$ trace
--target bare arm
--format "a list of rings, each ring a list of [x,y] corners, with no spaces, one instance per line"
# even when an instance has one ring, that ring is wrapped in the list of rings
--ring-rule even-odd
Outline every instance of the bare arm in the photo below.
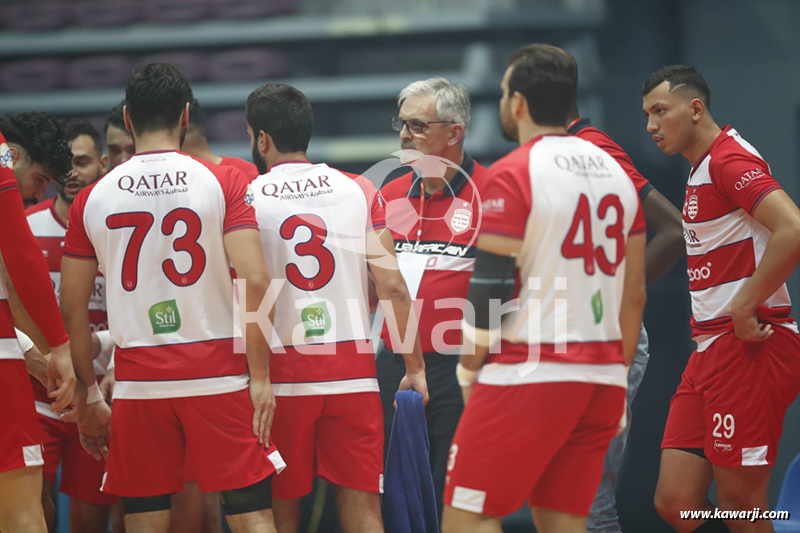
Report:
[[[626,366],[631,366],[636,351],[642,320],[642,316],[646,301],[645,272],[645,257],[646,235],[642,233],[628,237],[626,242],[625,261],[625,274],[622,299],[619,318],[622,335],[623,353]]]
[[[71,343],[73,364],[77,377],[87,389],[96,381],[93,364],[94,354],[91,329],[88,309],[90,300],[94,290],[98,264],[97,260],[80,259],[64,256],[62,260],[60,298],[61,312]]]
[[[425,378],[425,366],[417,329],[417,320],[407,286],[397,263],[391,231],[384,229],[367,233],[367,244],[369,267],[375,285],[375,289],[391,334],[393,329],[391,325],[395,323],[401,341],[393,344],[406,347],[400,349],[406,365],[407,375],[413,382],[413,388],[422,394],[424,403],[428,400],[427,384]],[[413,345],[409,346],[409,335],[413,335]],[[400,390],[410,382],[402,383]]]
[[[646,282],[648,286],[664,276],[686,252],[680,211],[665,197],[654,188],[647,195],[642,203],[643,212],[648,230],[652,236],[645,249]]]
[[[250,375],[250,396],[254,406],[253,431],[262,443],[267,442],[275,410],[275,401],[270,381],[269,368],[270,350],[267,338],[272,332],[263,330],[257,322],[244,323],[247,362]],[[270,286],[270,279],[264,261],[259,231],[251,228],[240,229],[224,235],[224,246],[239,279],[246,283],[244,296],[246,300],[242,310],[250,313],[265,312],[259,308]],[[271,306],[267,312],[271,325],[274,315],[274,310]]]
[[[800,211],[795,204],[783,190],[775,190],[765,196],[753,213],[753,217],[772,233],[758,267],[733,300],[731,307],[732,316],[736,333],[742,340],[757,341],[766,339],[771,333],[770,325],[759,326],[754,311],[785,282],[794,270],[800,260]]]

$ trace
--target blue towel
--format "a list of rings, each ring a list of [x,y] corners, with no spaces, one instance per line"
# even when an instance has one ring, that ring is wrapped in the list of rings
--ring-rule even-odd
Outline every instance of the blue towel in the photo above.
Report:
[[[397,408],[393,422],[385,470],[384,494],[382,500],[382,514],[386,533],[438,533],[439,529],[435,495],[430,463],[430,447],[422,395],[412,390],[405,390],[396,393]]]

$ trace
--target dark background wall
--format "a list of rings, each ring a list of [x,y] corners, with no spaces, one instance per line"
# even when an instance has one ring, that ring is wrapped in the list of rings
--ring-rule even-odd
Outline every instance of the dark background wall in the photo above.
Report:
[[[795,27],[800,18],[800,4],[791,0],[748,1],[744,0],[690,0],[666,2],[640,2],[629,0],[610,1],[606,25],[600,36],[600,55],[606,67],[603,94],[605,107],[604,126],[629,153],[643,174],[677,206],[681,206],[689,166],[681,156],[665,157],[653,144],[645,130],[640,90],[645,77],[660,66],[676,63],[691,64],[703,74],[712,89],[712,114],[719,125],[731,124],[762,153],[777,179],[796,201],[800,200],[800,187],[797,151],[800,90],[800,40]],[[657,532],[672,530],[656,515],[652,502],[658,471],[659,446],[668,409],[668,403],[693,346],[689,339],[688,315],[690,311],[684,262],[679,265],[665,278],[650,288],[645,320],[651,342],[651,362],[635,405],[629,452],[618,491],[619,510],[624,531]],[[786,467],[800,451],[800,402],[795,402],[787,415],[782,440],[770,490],[770,502],[774,507]],[[789,282],[794,302],[800,301],[797,274]]]

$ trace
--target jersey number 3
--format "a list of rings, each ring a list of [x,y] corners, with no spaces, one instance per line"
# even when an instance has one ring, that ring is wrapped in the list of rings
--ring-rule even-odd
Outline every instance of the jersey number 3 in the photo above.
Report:
[[[621,263],[625,253],[625,242],[623,230],[624,218],[623,208],[619,196],[612,194],[606,195],[601,199],[597,211],[597,216],[600,220],[604,220],[608,214],[609,209],[613,207],[616,213],[616,220],[605,231],[606,237],[615,241],[616,255],[612,262],[607,256],[604,247],[600,245],[595,247],[592,235],[592,215],[588,197],[584,194],[581,194],[572,222],[561,248],[562,256],[568,259],[583,259],[585,273],[590,276],[595,274],[595,262],[603,273],[611,276],[615,274],[617,266]],[[582,225],[582,243],[576,244],[575,240]]]
[[[202,231],[202,224],[198,214],[187,208],[177,208],[167,214],[163,219],[161,225],[161,233],[166,236],[172,236],[179,221],[184,223],[186,230],[183,236],[176,238],[173,243],[173,249],[177,252],[187,252],[191,259],[191,267],[185,272],[179,272],[173,259],[165,259],[162,264],[162,269],[168,280],[176,286],[183,287],[195,284],[203,273],[206,265],[206,253],[198,241]],[[143,243],[154,222],[153,213],[145,212],[116,213],[107,217],[106,224],[109,229],[133,228],[124,256],[121,275],[123,288],[129,292],[135,290],[138,284],[138,266]]]
[[[324,246],[328,233],[326,224],[319,216],[311,214],[294,215],[286,219],[280,227],[280,236],[287,241],[293,239],[298,228],[307,228],[311,234],[308,240],[298,243],[294,249],[298,256],[311,256],[315,258],[319,265],[318,273],[312,277],[306,277],[295,263],[288,263],[286,267],[286,276],[288,281],[298,288],[306,291],[319,290],[330,282],[335,270],[335,262],[334,257],[330,250]]]

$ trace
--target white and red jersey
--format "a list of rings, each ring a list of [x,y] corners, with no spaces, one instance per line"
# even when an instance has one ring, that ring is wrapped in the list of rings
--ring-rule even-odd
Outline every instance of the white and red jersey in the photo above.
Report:
[[[544,135],[535,138],[498,161],[491,167],[483,200],[483,218],[480,232],[521,239],[524,245],[517,259],[519,308],[503,315],[500,352],[490,354],[478,380],[484,384],[513,385],[523,383],[571,381],[596,383],[627,387],[619,319],[625,275],[625,247],[628,236],[645,231],[645,224],[636,190],[627,174],[611,155],[588,141],[568,135]],[[528,373],[524,364],[532,356],[539,366]]]
[[[26,210],[26,217],[31,230],[42,250],[46,261],[57,300],[59,298],[62,254],[67,227],[55,211],[55,197],[35,205]],[[105,280],[99,272],[95,282],[95,287],[89,306],[89,314],[90,324],[93,332],[108,329],[105,296]],[[48,396],[46,388],[37,380],[31,377],[32,385],[38,413],[51,418],[59,418],[52,411],[49,406],[54,400]],[[105,375],[111,352],[99,354],[94,360],[95,374],[99,376]]]
[[[765,195],[781,188],[771,175],[770,168],[755,148],[727,125],[712,144],[707,153],[691,172],[688,180],[683,211],[684,234],[687,247],[689,284],[692,303],[692,319],[693,337],[698,344],[698,351],[703,351],[720,335],[733,330],[730,307],[733,299],[754,272],[760,262],[772,233],[751,216]],[[791,302],[785,283],[759,307],[756,313],[760,321],[787,326],[797,332],[797,326],[791,316]]]
[[[58,299],[60,290],[61,264],[62,253],[67,227],[55,211],[55,197],[35,205],[26,210],[26,215],[28,223],[42,250],[45,257],[55,293]],[[95,287],[89,305],[89,315],[91,330],[95,332],[108,329],[108,321],[106,309],[105,286],[105,278],[98,272],[95,282]],[[95,358],[94,365],[96,375],[105,375],[110,353],[104,353]]]
[[[298,396],[378,391],[373,349],[371,344],[367,292],[366,236],[369,232],[385,227],[384,203],[375,188],[365,177],[347,175],[324,164],[315,164],[305,161],[286,161],[273,166],[268,173],[257,178],[251,186],[266,262],[273,281],[284,282],[277,296],[270,366],[270,376],[276,396]]]
[[[117,347],[115,357],[116,379],[115,398],[128,399],[168,398],[222,394],[246,388],[248,382],[246,356],[234,349],[234,340],[241,342],[241,333],[233,306],[233,287],[222,235],[234,230],[257,227],[252,208],[246,203],[247,181],[238,169],[214,165],[175,151],[139,153],[78,194],[71,209],[63,254],[75,258],[96,259],[105,276],[109,328]]]

